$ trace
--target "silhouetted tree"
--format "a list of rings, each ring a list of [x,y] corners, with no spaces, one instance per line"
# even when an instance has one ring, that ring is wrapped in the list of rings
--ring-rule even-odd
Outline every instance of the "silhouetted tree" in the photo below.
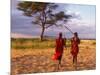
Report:
[[[22,11],[23,11],[25,16],[34,17],[33,21],[31,22],[35,25],[39,25],[40,26],[42,31],[41,32],[41,36],[40,34],[41,40],[42,42],[43,40],[43,38],[45,30],[50,27],[56,25],[54,26],[58,26],[63,25],[58,23],[60,23],[67,22],[70,17],[73,17],[71,15],[67,15],[64,13],[65,12],[61,10],[57,11],[55,10],[57,9],[59,5],[58,5],[54,3],[49,3],[35,2],[19,2],[18,5],[18,9]]]

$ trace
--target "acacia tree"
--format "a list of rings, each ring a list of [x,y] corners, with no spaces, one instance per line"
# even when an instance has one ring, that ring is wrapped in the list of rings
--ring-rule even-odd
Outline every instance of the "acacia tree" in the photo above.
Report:
[[[71,15],[67,15],[64,13],[65,12],[61,10],[57,11],[55,10],[57,9],[59,5],[58,5],[54,3],[49,3],[35,2],[20,2],[19,1],[18,6],[17,8],[22,11],[23,11],[25,16],[32,17],[34,18],[32,22],[34,26],[35,25],[39,25],[41,28],[41,33],[40,38],[41,36],[41,41],[43,41],[43,38],[45,30],[50,27],[55,25],[56,26],[61,26],[62,24],[61,23],[67,22],[67,20],[71,17],[73,17]]]

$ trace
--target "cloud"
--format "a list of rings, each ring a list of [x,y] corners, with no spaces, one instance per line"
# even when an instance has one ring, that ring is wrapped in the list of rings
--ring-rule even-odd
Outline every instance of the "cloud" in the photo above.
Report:
[[[72,15],[72,18],[79,19],[81,19],[81,16],[79,11],[75,12],[71,11],[72,10],[67,10],[65,13],[69,15]]]
[[[72,26],[74,25],[79,26],[88,26],[86,27],[93,26],[94,25],[95,27],[95,23],[93,19],[93,22],[90,17],[90,19],[86,19],[82,18],[85,17],[80,13],[83,13],[79,11],[75,11],[67,10],[66,13],[67,14],[74,16],[69,20],[68,24]],[[85,14],[85,13],[84,12],[84,14]]]

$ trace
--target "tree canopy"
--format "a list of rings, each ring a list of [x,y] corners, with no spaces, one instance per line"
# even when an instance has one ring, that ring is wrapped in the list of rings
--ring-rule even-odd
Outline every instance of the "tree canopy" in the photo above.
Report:
[[[18,7],[17,8],[25,13],[23,13],[25,16],[32,17],[34,18],[32,22],[34,26],[35,25],[39,25],[40,26],[42,31],[41,30],[41,34],[40,37],[41,35],[41,40],[43,40],[44,33],[45,29],[49,28],[50,27],[56,25],[54,26],[59,26],[63,25],[59,23],[63,23],[68,21],[68,19],[69,19],[73,16],[71,15],[64,14],[66,13],[62,10],[56,11],[56,10],[59,6],[59,5],[54,3],[50,3],[36,2],[31,2],[25,1],[27,2],[23,1],[25,2],[20,2],[18,3]]]

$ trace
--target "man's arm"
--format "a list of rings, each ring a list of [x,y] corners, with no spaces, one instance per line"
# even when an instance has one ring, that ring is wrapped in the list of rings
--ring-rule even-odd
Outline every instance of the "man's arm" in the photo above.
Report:
[[[80,39],[78,37],[78,44],[80,44]]]
[[[66,38],[62,39],[64,40],[64,45],[66,48]]]

